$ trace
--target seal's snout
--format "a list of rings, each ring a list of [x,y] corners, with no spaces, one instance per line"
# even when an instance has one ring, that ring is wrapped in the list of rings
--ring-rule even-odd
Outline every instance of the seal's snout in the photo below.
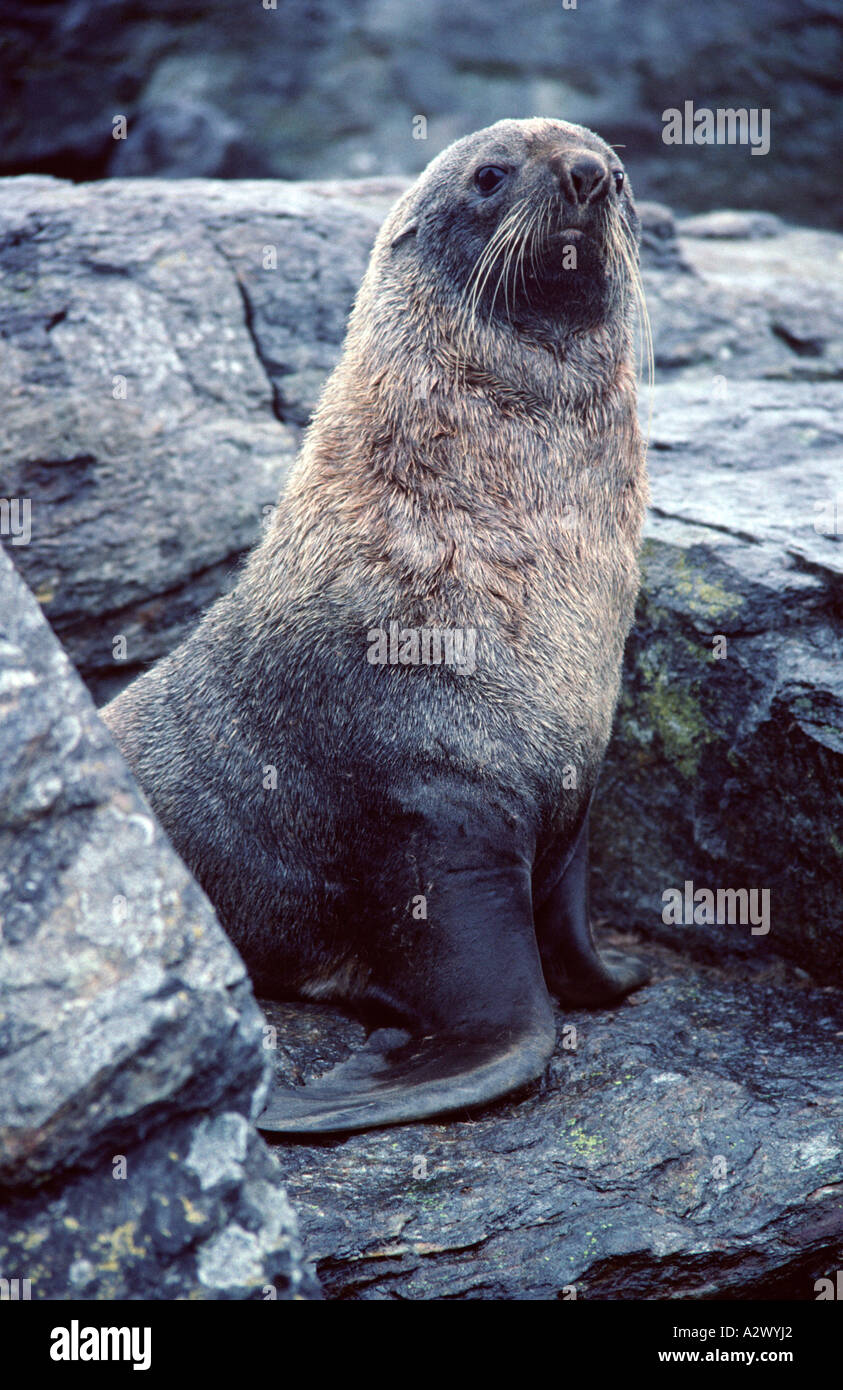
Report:
[[[595,204],[605,199],[609,191],[610,181],[609,170],[606,164],[597,154],[590,152],[575,152],[568,155],[561,155],[556,158],[554,171],[559,180],[563,194],[570,202],[583,206]]]

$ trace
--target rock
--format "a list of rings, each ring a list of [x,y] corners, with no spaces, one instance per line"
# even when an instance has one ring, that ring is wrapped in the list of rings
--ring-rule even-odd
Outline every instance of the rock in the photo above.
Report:
[[[162,101],[147,112],[141,109],[132,122],[132,139],[116,142],[110,169],[115,177],[158,175],[171,178],[211,176],[228,168],[235,169],[239,152],[244,143],[244,133],[240,124],[232,120],[211,103],[183,97]]]
[[[687,236],[680,226],[680,256],[695,274],[671,275],[645,274],[644,278],[654,331],[656,366],[671,374],[680,370],[706,378],[721,395],[729,381],[741,378],[838,381],[843,374],[843,265],[840,236],[820,231],[786,226],[774,237],[734,239]],[[773,389],[770,400],[785,402],[781,388]]]
[[[814,1299],[814,1280],[833,1276],[843,1257],[843,1108],[839,1040],[843,1033],[843,996],[839,990],[806,988],[794,971],[751,963],[735,969],[696,965],[674,951],[650,945],[645,953],[655,969],[655,983],[615,1010],[559,1015],[559,1044],[543,1083],[469,1116],[401,1127],[330,1142],[282,1146],[285,1181],[299,1215],[305,1249],[331,1299]],[[285,1049],[284,1072],[309,1076],[342,1058],[362,1039],[359,1026],[337,1018],[326,1006],[277,1006],[273,1016]]]
[[[262,1019],[241,961],[223,933],[208,903],[160,830],[68,661],[5,553],[0,556],[0,859],[2,870],[0,1006],[0,1275],[30,1281],[33,1298],[262,1298],[265,1285],[284,1298],[315,1295],[313,1280],[302,1264],[295,1222],[274,1163],[251,1124],[267,1091]]]
[[[779,952],[823,979],[842,980],[840,906],[843,804],[843,637],[841,630],[843,499],[840,480],[843,349],[843,270],[840,237],[786,227],[765,240],[726,241],[680,237],[681,254],[694,273],[681,276],[645,273],[659,379],[653,394],[649,459],[652,501],[642,560],[643,585],[636,623],[628,645],[621,702],[593,817],[596,902],[614,920],[674,945],[678,927],[662,918],[667,890],[755,890],[769,895],[769,927],[703,920],[680,927],[683,948],[713,960],[722,955]],[[812,334],[817,351],[809,358],[802,343]]]
[[[311,1299],[320,1297],[312,1275],[303,1264],[296,1219],[280,1181],[278,1167],[242,1113],[221,1110],[210,1119],[186,1118],[156,1129],[140,1144],[127,1145],[91,1171],[78,1170],[32,1194],[26,1190],[5,1199],[0,1215],[0,1264],[4,1277],[30,1280],[32,1299],[158,1300]]]
[[[679,225],[683,236],[721,240],[751,240],[781,235],[785,228],[781,218],[771,213],[742,211],[725,209],[700,214],[696,216],[682,219]]]
[[[617,923],[627,922],[672,942],[677,928],[662,923],[663,893],[691,881],[699,888],[754,888],[770,894],[770,936],[752,935],[750,926],[684,926],[682,942],[707,953],[778,950],[827,979],[841,979],[840,899],[843,754],[843,694],[840,602],[843,583],[839,537],[833,530],[840,454],[839,387],[806,383],[789,385],[786,397],[760,382],[727,385],[724,393],[698,383],[676,382],[656,388],[651,443],[652,508],[643,555],[643,588],[635,627],[628,645],[622,698],[597,801],[593,844],[599,870],[598,901]]]
[[[680,271],[690,269],[682,254],[678,238],[676,222],[670,209],[660,204],[643,202],[639,207],[639,216],[641,227],[641,262],[651,269]]]
[[[175,644],[228,581],[238,559],[254,542],[297,450],[300,428],[331,365],[378,220],[370,214],[286,185],[151,185],[141,180],[77,187],[38,178],[4,181],[0,187],[0,333],[7,341],[0,377],[8,409],[0,455],[0,495],[32,499],[33,542],[15,553],[20,567],[80,670],[102,699]],[[267,244],[277,251],[278,269],[263,268]]]
[[[792,221],[838,225],[843,201],[837,172],[840,50],[839,8],[832,0],[768,0],[760,7],[710,0],[696,12],[667,0],[638,0],[635,5],[581,3],[574,8],[539,0],[497,9],[480,0],[345,4],[338,0],[289,0],[233,6],[225,0],[202,0],[182,8],[160,0],[76,0],[71,7],[26,0],[6,0],[0,71],[0,173],[43,172],[79,179],[129,173],[232,177],[341,177],[417,171],[450,140],[502,117],[547,114],[585,123],[622,148],[639,194],[690,211],[731,203],[782,212]],[[770,110],[770,150],[761,158],[744,145],[664,145],[663,112],[693,98],[696,107]],[[115,114],[127,118],[126,140],[111,138]]]

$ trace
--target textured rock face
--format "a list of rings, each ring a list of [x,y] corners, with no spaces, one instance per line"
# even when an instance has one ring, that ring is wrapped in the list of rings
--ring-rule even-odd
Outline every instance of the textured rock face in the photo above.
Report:
[[[319,202],[317,227],[312,197],[296,189],[253,187],[252,198],[220,186],[191,191],[139,184],[74,189],[45,179],[6,183],[0,196],[0,239],[4,269],[0,316],[13,341],[0,369],[4,397],[9,403],[0,468],[5,495],[32,498],[34,543],[17,551],[21,568],[75,661],[88,677],[122,677],[160,655],[184,633],[186,624],[219,592],[233,563],[257,536],[263,508],[273,505],[299,436],[275,417],[271,386],[252,338],[249,286],[265,277],[286,280],[287,292],[277,309],[295,325],[296,279],[313,280],[320,318],[308,324],[293,368],[304,380],[341,336],[343,314],[373,231],[348,209]],[[276,247],[282,270],[262,270],[267,239]],[[348,248],[341,270],[334,265],[330,236]],[[114,663],[114,642],[125,638],[125,664]]]
[[[636,624],[627,651],[622,701],[599,793],[594,832],[598,901],[618,925],[626,923],[706,955],[778,951],[825,978],[841,980],[840,882],[843,875],[843,705],[841,424],[843,345],[843,265],[839,237],[788,229],[768,219],[723,214],[690,222],[680,244],[694,275],[645,273],[653,320],[658,381],[653,400],[650,451],[652,504],[642,562],[643,586]],[[769,932],[748,923],[662,922],[663,893],[686,885],[714,892],[731,888],[768,892]]]
[[[806,989],[788,968],[727,970],[693,964],[665,947],[649,948],[655,983],[614,1011],[560,1014],[557,1050],[542,1085],[463,1120],[407,1126],[320,1145],[292,1144],[283,1151],[285,1182],[298,1212],[304,1243],[330,1299],[508,1299],[815,1298],[814,1281],[832,1274],[843,1255],[843,1112],[840,1058],[843,1000],[840,990]],[[324,1070],[362,1040],[358,1025],[339,1022],[327,1008],[276,1006],[271,1017],[279,1027],[279,1065],[287,1076]]]
[[[77,0],[72,7],[42,0],[6,0],[0,75],[0,172],[43,171],[76,178],[111,176],[335,177],[418,170],[450,140],[502,117],[559,116],[598,128],[612,143],[623,143],[640,192],[688,209],[735,202],[780,211],[785,197],[793,221],[834,223],[842,211],[836,160],[841,57],[839,11],[833,0],[765,0],[763,7],[711,0],[701,7],[678,6],[669,0],[636,0],[635,5],[528,0],[516,7],[441,0],[322,0],[269,0],[234,6],[223,0],[176,6],[168,0]],[[664,145],[662,113],[690,100],[699,108],[753,108],[770,111],[770,152],[754,158],[746,145]],[[112,139],[113,117],[127,117],[127,139]]]
[[[0,1013],[0,1275],[30,1281],[34,1298],[250,1297],[271,1285],[285,1299],[314,1291],[300,1259],[295,1222],[268,1152],[249,1123],[265,1092],[262,1020],[243,967],[203,896],[153,820],[80,682],[5,553],[0,556],[0,861],[2,865]]]
[[[624,690],[600,790],[593,844],[600,871],[598,899],[614,919],[704,952],[778,950],[826,978],[841,979],[840,891],[843,847],[839,833],[843,809],[843,703],[839,543],[814,531],[815,508],[832,502],[840,464],[840,394],[838,386],[798,384],[781,393],[754,381],[731,389],[717,405],[718,429],[713,431],[710,389],[696,383],[656,388],[652,441],[653,509],[643,556],[643,587],[636,625],[627,648]],[[699,889],[745,889],[768,893],[768,926],[699,924],[683,913],[681,926],[662,923],[665,891],[688,883]]]
[[[657,385],[652,399],[642,390],[642,417],[650,422],[653,505],[643,559],[644,589],[628,654],[623,697],[594,820],[597,901],[617,923],[699,952],[782,952],[803,966],[840,979],[843,927],[837,906],[841,868],[840,481],[840,375],[843,368],[843,242],[834,234],[790,228],[770,214],[718,213],[688,220],[679,237],[668,209],[644,205],[643,256],[655,343]],[[0,328],[8,349],[0,362],[6,406],[0,452],[0,496],[31,499],[31,543],[11,546],[16,562],[99,700],[179,641],[226,583],[273,502],[342,339],[345,320],[379,221],[404,184],[399,180],[290,185],[118,181],[101,187],[29,178],[0,182]],[[751,923],[664,923],[663,894],[691,882],[696,889],[769,892],[769,933],[753,932]]]
[[[14,547],[15,559],[80,671],[102,701],[178,642],[228,581],[238,559],[257,537],[266,510],[273,506],[322,383],[336,360],[347,313],[362,274],[380,218],[403,184],[373,181],[352,189],[260,184],[172,185],[139,181],[75,188],[49,179],[0,180],[0,327],[8,344],[0,365],[0,384],[8,407],[0,450],[0,496],[32,499],[32,543]]]

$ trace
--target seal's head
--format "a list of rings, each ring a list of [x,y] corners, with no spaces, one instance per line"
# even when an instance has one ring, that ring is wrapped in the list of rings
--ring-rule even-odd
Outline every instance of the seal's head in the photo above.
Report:
[[[431,264],[451,303],[456,298],[468,319],[503,319],[521,332],[547,339],[604,323],[635,287],[639,225],[626,172],[614,149],[584,127],[556,120],[505,120],[452,144],[430,164],[393,212],[382,234],[381,262],[410,268],[414,284]]]

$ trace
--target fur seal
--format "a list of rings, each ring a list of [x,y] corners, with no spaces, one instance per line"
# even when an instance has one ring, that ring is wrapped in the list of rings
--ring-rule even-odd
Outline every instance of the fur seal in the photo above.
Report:
[[[570,1006],[610,1005],[648,979],[637,963],[607,964],[592,943],[587,894],[587,813],[611,727],[638,581],[637,551],[647,492],[631,338],[636,293],[638,221],[622,163],[598,135],[559,120],[504,120],[446,148],[399,201],[380,232],[350,319],[343,355],[328,383],[272,522],[232,591],[216,603],[190,638],[109,705],[103,715],[171,840],[209,896],[262,993],[347,1002],[383,1023],[354,1057],[311,1085],[275,1090],[258,1127],[279,1132],[345,1131],[419,1119],[490,1100],[542,1075],[556,1036],[549,990]]]

